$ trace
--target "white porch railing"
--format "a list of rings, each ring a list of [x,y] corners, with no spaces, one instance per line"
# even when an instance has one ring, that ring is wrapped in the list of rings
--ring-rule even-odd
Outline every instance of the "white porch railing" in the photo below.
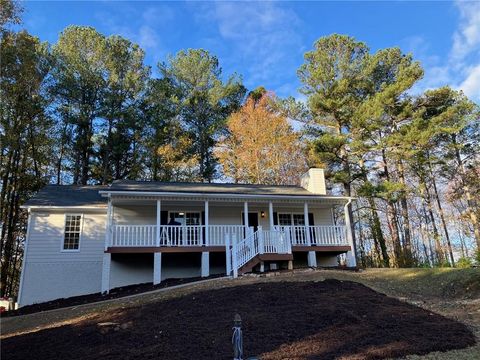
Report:
[[[201,246],[205,245],[214,246],[225,246],[225,239],[228,234],[231,244],[236,243],[245,238],[245,226],[241,225],[211,225],[208,227],[209,231],[208,243],[205,238],[205,225],[186,226],[168,225],[164,225],[160,227],[160,246]],[[110,229],[111,237],[108,246],[119,247],[149,247],[156,246],[156,225],[112,225]],[[248,232],[253,232],[253,227],[250,227]]]
[[[306,246],[310,245],[325,246],[341,246],[348,245],[345,226],[276,226],[271,230],[262,230],[265,246],[264,252],[280,253],[285,252],[288,246]],[[209,239],[205,239],[206,225],[184,226],[161,225],[160,230],[160,246],[225,246],[227,235],[229,239],[229,243],[233,245],[241,242],[254,231],[251,226],[245,234],[245,225],[210,225],[208,229]],[[120,247],[150,247],[157,246],[156,237],[156,225],[111,225],[110,230],[110,240],[107,246]]]
[[[160,246],[203,246],[204,244],[205,225],[181,226],[173,225],[175,226],[162,226],[160,233]]]
[[[309,245],[324,246],[344,246],[349,245],[346,236],[346,230],[345,226],[335,225],[317,225],[313,226],[276,226],[275,228],[283,231],[289,235],[291,244],[294,246],[305,246]]]
[[[234,277],[237,277],[238,273],[238,270],[254,257],[259,254],[259,231],[255,231],[257,232],[252,233],[244,239],[237,243],[232,245],[232,264]]]
[[[124,247],[133,247],[140,246],[138,247],[155,246],[156,244],[156,225],[114,225],[110,227],[112,236],[111,241],[111,246]]]
[[[263,240],[263,253],[269,253],[286,254],[291,253],[291,244],[289,236],[289,233],[281,230],[262,230]]]
[[[232,258],[233,276],[238,277],[238,270],[256,256],[262,254],[274,253],[275,254],[292,254],[291,244],[289,240],[289,235],[284,231],[279,229],[269,230],[263,230],[260,226],[257,231],[251,234],[241,241],[236,244],[233,244],[232,249]]]
[[[208,244],[211,246],[225,246],[225,239],[227,235],[230,236],[230,240],[231,244],[236,243],[245,238],[245,225],[209,225],[209,239]]]

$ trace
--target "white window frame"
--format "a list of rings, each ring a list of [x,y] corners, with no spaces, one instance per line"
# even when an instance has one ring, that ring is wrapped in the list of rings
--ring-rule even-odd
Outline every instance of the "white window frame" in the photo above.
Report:
[[[203,226],[202,215],[202,211],[192,210],[194,211],[186,210],[174,210],[170,211],[169,209],[168,214],[168,222],[171,222],[170,221],[172,212],[173,213],[182,213],[183,211],[184,215],[185,222],[186,224],[186,214],[189,213],[195,213],[199,214],[199,220],[200,224],[197,226]],[[196,226],[194,225],[177,225],[180,226]],[[168,223],[167,224],[164,225],[168,225]],[[163,224],[162,225],[163,227]]]
[[[300,215],[304,216],[304,213],[302,212],[277,212],[277,222],[278,226],[306,226],[304,225],[294,225],[293,215]],[[290,219],[290,225],[280,225],[280,215],[289,215]]]
[[[82,240],[83,231],[84,219],[84,214],[82,213],[65,213],[64,216],[63,235],[61,241],[60,248],[61,252],[66,253],[71,253],[80,252]],[[65,240],[65,236],[67,221],[67,216],[80,216],[80,226],[79,239],[78,248],[76,249],[64,249]]]

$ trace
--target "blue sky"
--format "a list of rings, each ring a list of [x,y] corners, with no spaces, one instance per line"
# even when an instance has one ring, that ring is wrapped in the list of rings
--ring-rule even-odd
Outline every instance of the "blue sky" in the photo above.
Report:
[[[53,2],[29,1],[24,3],[24,27],[44,40],[54,43],[62,29],[71,24],[92,26],[106,35],[117,34],[124,36],[137,43],[146,51],[146,63],[154,69],[159,61],[165,61],[168,55],[186,48],[204,48],[216,55],[226,75],[236,72],[242,75],[245,85],[250,89],[262,85],[281,96],[294,96],[301,99],[298,89],[300,85],[295,72],[303,61],[303,54],[312,48],[315,39],[334,33],[348,34],[367,43],[372,51],[387,47],[400,46],[404,52],[412,52],[415,58],[421,61],[426,71],[424,80],[413,90],[419,91],[448,84],[463,91],[475,101],[480,102],[480,2],[456,2],[436,1],[422,2],[406,1],[384,2],[349,2],[345,1],[327,2],[141,2],[115,1],[77,2],[63,1]]]

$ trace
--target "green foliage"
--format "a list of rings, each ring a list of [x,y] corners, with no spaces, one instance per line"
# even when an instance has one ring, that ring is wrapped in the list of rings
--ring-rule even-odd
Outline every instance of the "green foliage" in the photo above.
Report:
[[[197,156],[199,163],[199,179],[211,181],[214,177],[217,160],[213,154],[213,148],[218,133],[225,128],[225,120],[231,113],[239,108],[246,92],[241,80],[236,74],[229,77],[226,81],[222,81],[222,71],[219,65],[218,59],[207,51],[202,49],[181,50],[176,56],[169,58],[167,63],[158,64],[163,77],[173,86],[178,97],[178,115],[182,126],[193,137],[192,152]]]
[[[46,183],[51,159],[51,136],[52,122],[47,112],[48,102],[44,89],[49,76],[51,61],[47,45],[24,31],[18,33],[6,32],[2,34],[0,46],[0,123],[0,177],[1,181],[0,204],[0,222],[2,226],[0,240],[1,258],[0,281],[0,296],[15,293],[20,266],[18,259],[22,257],[22,248],[27,219],[25,211],[19,207]]]
[[[461,258],[457,260],[456,265],[457,268],[470,268],[473,266],[473,262],[472,259],[465,257],[461,257]]]
[[[6,27],[11,24],[20,24],[21,20],[20,16],[23,11],[23,7],[20,5],[19,1],[13,0],[0,0],[0,33],[4,33],[6,31]]]

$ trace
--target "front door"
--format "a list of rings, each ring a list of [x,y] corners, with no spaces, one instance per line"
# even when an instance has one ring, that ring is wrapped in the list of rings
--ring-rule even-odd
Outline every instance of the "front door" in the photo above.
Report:
[[[258,217],[258,213],[254,212],[250,213],[249,211],[248,215],[248,219],[249,227],[254,227],[254,231],[257,231],[259,223]],[[242,211],[242,222],[244,226],[245,224],[244,218],[244,214]]]

